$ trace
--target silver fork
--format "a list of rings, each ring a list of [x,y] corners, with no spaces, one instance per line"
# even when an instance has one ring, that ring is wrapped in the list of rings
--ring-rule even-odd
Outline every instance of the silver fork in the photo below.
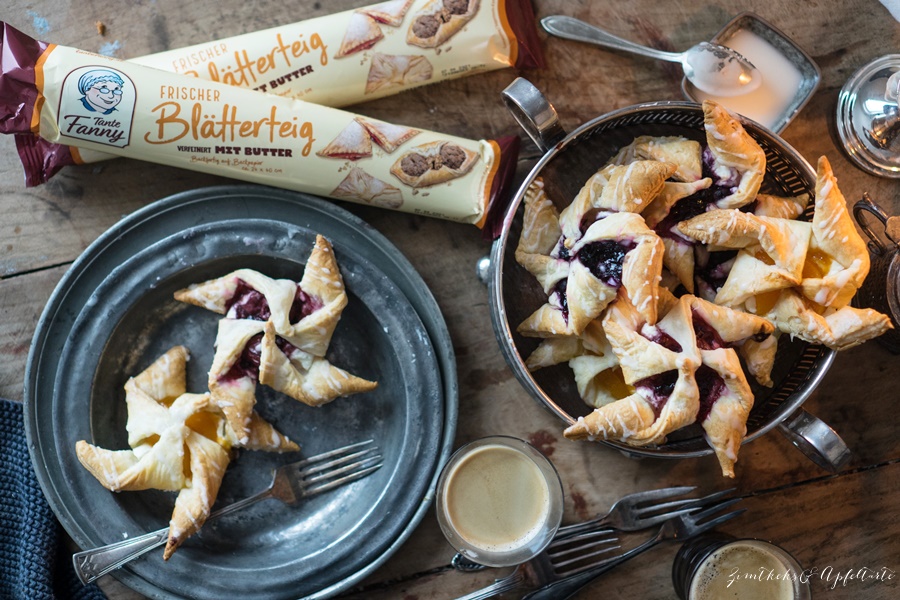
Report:
[[[544,551],[526,563],[534,586],[545,586],[589,573],[606,565],[614,566],[638,553],[637,548],[615,557],[597,558],[620,548],[616,531],[606,528],[575,532],[562,537],[558,535]],[[732,489],[714,493],[699,499],[691,499],[689,506],[680,501],[676,504],[677,510],[667,513],[635,518],[642,519],[628,522],[642,524],[644,529],[663,522],[661,532],[673,522],[684,519],[688,522],[696,522],[705,513],[714,514],[740,499],[727,500],[698,513],[704,506],[708,506],[711,501],[720,499]],[[528,580],[522,566],[518,566],[512,573],[488,586],[456,600],[484,600],[501,593],[524,587]],[[703,531],[729,519],[744,511],[736,511],[723,520],[703,524]],[[640,551],[648,549],[652,544],[644,546]],[[546,595],[545,599],[553,599],[554,595]],[[582,586],[594,578],[590,577]],[[602,521],[603,517],[592,521]]]
[[[679,486],[638,492],[626,495],[615,502],[607,513],[583,522],[560,527],[547,550],[552,551],[554,547],[559,547],[565,538],[589,531],[600,531],[608,529],[631,532],[653,527],[672,517],[683,514],[724,497],[735,490],[731,488],[713,493],[701,498],[691,498],[659,503],[659,501],[687,494],[695,490],[697,486]],[[477,571],[487,567],[471,561],[458,553],[451,562],[456,569],[462,571]]]
[[[272,482],[269,487],[254,495],[217,510],[209,515],[207,522],[242,509],[268,498],[275,498],[291,506],[301,500],[327,491],[367,476],[382,466],[382,456],[378,447],[372,439],[322,453],[294,463],[284,465],[274,470]],[[85,585],[110,572],[153,549],[167,543],[169,527],[165,527],[156,531],[134,538],[73,554],[73,562],[78,579]]]
[[[554,580],[544,580],[540,588],[526,595],[522,600],[563,600],[570,597],[601,575],[641,553],[664,541],[675,541],[682,542],[722,524],[744,513],[746,509],[737,510],[712,518],[717,513],[739,502],[742,498],[733,498],[695,512],[681,515],[664,522],[657,534],[636,547],[617,556],[604,559],[589,566],[579,568],[577,574]]]

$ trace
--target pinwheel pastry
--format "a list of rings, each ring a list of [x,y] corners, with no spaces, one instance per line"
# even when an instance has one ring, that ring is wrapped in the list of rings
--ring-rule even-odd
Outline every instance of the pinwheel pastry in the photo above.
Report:
[[[403,197],[400,189],[376,178],[362,169],[354,166],[347,175],[330,194],[332,197],[370,204],[384,208],[397,209],[403,204]]]
[[[591,221],[612,212],[626,212],[639,213],[647,207],[663,188],[664,182],[676,171],[675,164],[641,160],[624,165],[607,165],[596,172],[584,185],[570,205],[561,212],[560,225],[567,247],[574,245],[581,236],[584,228],[588,227]]]
[[[715,295],[715,303],[727,306],[738,306],[753,297],[798,285],[801,281],[812,228],[809,223],[793,220],[758,216],[735,209],[715,209],[677,224],[678,231],[686,237],[708,245],[738,250],[726,279]]]
[[[384,24],[394,27],[398,27],[402,22],[408,10],[413,2],[413,0],[391,0],[377,4],[361,8],[356,11],[367,15],[378,22]]]
[[[568,276],[569,268],[568,260],[559,257],[557,250],[560,240],[559,215],[554,205],[547,195],[542,178],[536,178],[526,191],[523,201],[524,206],[523,227],[515,253],[516,261],[533,275],[534,275],[548,296],[553,292],[553,287]]]
[[[702,179],[701,148],[700,143],[680,136],[639,136],[626,146],[622,148],[608,163],[618,165],[625,165],[640,160],[650,160],[668,163],[676,165],[676,170],[672,177],[677,182],[693,182]]]
[[[315,153],[323,158],[335,158],[353,161],[372,156],[372,139],[368,130],[357,120],[353,120],[330,142],[323,148]]]
[[[477,13],[479,6],[479,0],[430,0],[423,8],[414,14],[413,19],[407,34],[407,43],[413,45],[425,48],[435,48],[446,42],[469,22]]]
[[[405,153],[392,165],[390,172],[403,183],[414,188],[420,188],[443,183],[463,176],[469,172],[479,157],[478,153],[452,142],[441,140],[413,147]]]
[[[642,315],[651,323],[655,323],[663,249],[661,240],[644,223],[640,215],[624,212],[614,213],[593,223],[571,249],[556,247],[549,257],[569,262],[565,278],[552,283],[549,300],[518,326],[518,331],[526,336],[549,337],[564,335],[580,335],[588,324],[597,317],[615,297],[619,287],[624,287]],[[562,274],[565,270],[552,265],[551,270]],[[550,287],[551,281],[548,275],[543,282]]]
[[[603,319],[603,327],[614,352],[620,363],[624,381],[636,390],[633,394],[600,407],[585,417],[581,417],[564,432],[565,437],[575,440],[600,438],[618,440],[631,445],[642,446],[662,443],[668,434],[695,421],[699,408],[699,392],[694,374],[700,364],[700,354],[694,338],[690,307],[687,301],[680,301],[655,325],[649,325],[637,311],[624,290],[620,290],[617,300],[609,309]]]
[[[818,160],[812,232],[802,285],[802,294],[820,306],[838,309],[847,305],[860,287],[869,271],[870,261],[866,245],[856,229],[847,209],[844,197],[838,188],[836,179],[827,158],[823,156]]]
[[[433,75],[433,67],[426,57],[421,55],[389,55],[376,52],[372,59],[366,82],[365,94],[371,94],[377,91],[390,89],[430,80]]]
[[[354,12],[350,17],[347,29],[338,51],[335,55],[335,58],[341,58],[370,48],[383,38],[384,34],[375,19],[361,12]]]
[[[128,380],[125,386],[128,415],[127,425],[129,450],[105,450],[82,440],[76,444],[76,453],[79,460],[103,486],[114,492],[153,489],[178,492],[172,516],[164,558],[168,559],[183,541],[198,531],[205,521],[216,498],[229,458],[231,435],[221,410],[211,399],[209,394],[190,394],[185,392],[185,372],[188,350],[179,346],[171,349],[140,374]],[[257,414],[253,412],[251,442],[248,446],[279,452],[298,450],[298,446],[279,433]]]
[[[771,320],[779,330],[790,335],[811,343],[819,343],[835,350],[844,350],[858,345],[884,333],[893,327],[889,317],[870,308],[856,308],[848,305],[840,308],[831,308],[825,309],[802,295],[796,287],[779,292],[773,304],[756,307],[760,314]]]
[[[398,147],[422,131],[416,129],[363,118],[358,116],[355,120],[364,127],[372,140],[381,148],[389,154],[394,152]]]
[[[750,203],[756,198],[766,172],[766,159],[764,151],[746,131],[739,121],[720,105],[711,101],[704,101],[703,107],[707,146],[707,153],[703,156],[714,178],[714,187],[719,188],[713,202],[716,208],[738,208]]]
[[[604,328],[614,351],[620,362],[625,382],[636,390],[632,395],[602,406],[567,429],[565,435],[573,440],[599,436],[638,446],[663,443],[669,433],[696,422],[702,424],[708,442],[715,451],[724,475],[732,477],[739,447],[746,432],[746,421],[753,404],[753,396],[742,370],[735,348],[751,338],[760,341],[772,333],[774,327],[765,319],[716,305],[687,294],[676,301],[671,295],[661,306],[672,306],[655,327],[645,323],[623,293],[603,319]]]
[[[378,384],[352,375],[334,366],[324,358],[334,330],[347,303],[342,279],[331,245],[319,234],[300,283],[283,279],[273,280],[253,270],[241,269],[223,277],[192,286],[175,294],[175,298],[226,315],[220,322],[216,342],[216,351],[209,375],[209,385],[212,398],[222,409],[236,435],[235,445],[245,445],[249,438],[249,420],[255,401],[255,386],[258,381],[311,406],[319,406],[341,396],[373,390]]]

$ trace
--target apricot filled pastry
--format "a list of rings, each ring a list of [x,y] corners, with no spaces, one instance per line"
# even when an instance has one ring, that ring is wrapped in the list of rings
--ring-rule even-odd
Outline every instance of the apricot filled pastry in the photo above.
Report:
[[[129,450],[106,450],[81,440],[76,445],[76,453],[79,460],[103,486],[114,492],[153,489],[178,492],[172,515],[164,558],[168,559],[181,543],[199,530],[209,515],[229,460],[231,434],[221,410],[211,399],[209,394],[191,394],[185,392],[185,367],[188,356],[187,349],[179,346],[170,350],[139,375],[128,380],[125,386],[128,415],[127,425]],[[298,450],[297,446],[254,412],[253,419],[257,447],[280,452]]]
[[[847,209],[844,197],[838,188],[836,179],[827,158],[823,156],[818,161],[814,212],[812,230],[807,262],[801,287],[803,295],[819,305],[838,309],[847,305],[860,287],[869,271],[870,261],[866,245],[856,229]]]
[[[718,209],[704,213],[678,224],[678,229],[683,235],[709,246],[740,250],[723,285],[716,292],[715,303],[727,306],[738,306],[750,297],[798,285],[801,280],[811,233],[811,224],[793,220],[763,217],[733,209]]]

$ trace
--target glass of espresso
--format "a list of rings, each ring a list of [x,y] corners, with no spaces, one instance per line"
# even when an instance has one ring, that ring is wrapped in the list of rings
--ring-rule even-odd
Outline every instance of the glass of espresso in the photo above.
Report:
[[[493,567],[510,566],[525,562],[542,551],[550,542],[558,529],[563,513],[563,489],[558,473],[550,461],[535,448],[523,440],[506,436],[491,436],[466,444],[453,454],[444,468],[438,481],[436,505],[438,521],[445,536],[457,552],[474,562]]]
[[[690,540],[681,547],[675,558],[672,575],[676,593],[681,600],[807,600],[811,598],[808,582],[801,580],[802,567],[787,551],[771,543],[753,539],[738,539],[726,534],[714,532]]]

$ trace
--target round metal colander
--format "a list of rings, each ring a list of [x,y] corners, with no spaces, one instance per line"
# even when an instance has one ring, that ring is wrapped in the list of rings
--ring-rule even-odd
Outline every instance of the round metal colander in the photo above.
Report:
[[[503,353],[518,379],[531,395],[569,425],[592,410],[579,396],[571,369],[565,363],[530,373],[523,362],[541,340],[520,336],[515,328],[548,298],[534,277],[515,261],[514,252],[522,229],[522,202],[526,188],[540,175],[548,196],[561,210],[574,198],[587,179],[622,147],[641,135],[663,136],[678,135],[705,142],[702,108],[698,104],[683,102],[659,102],[623,108],[590,121],[568,135],[558,126],[553,108],[529,82],[519,79],[504,92],[504,100],[526,131],[546,152],[524,181],[506,213],[503,231],[493,245],[489,281],[493,325]],[[798,447],[819,465],[833,470],[849,458],[849,452],[831,428],[799,408],[825,374],[835,355],[830,349],[781,336],[773,375],[774,387],[767,388],[751,383],[756,399],[748,421],[745,443],[778,426]],[[750,120],[743,120],[744,127],[766,152],[767,172],[760,192],[781,196],[814,195],[815,172],[800,155],[776,135]],[[664,445],[637,448],[615,441],[603,443],[635,455],[675,458],[699,456],[712,453],[703,436],[703,429],[698,424],[673,432]]]

